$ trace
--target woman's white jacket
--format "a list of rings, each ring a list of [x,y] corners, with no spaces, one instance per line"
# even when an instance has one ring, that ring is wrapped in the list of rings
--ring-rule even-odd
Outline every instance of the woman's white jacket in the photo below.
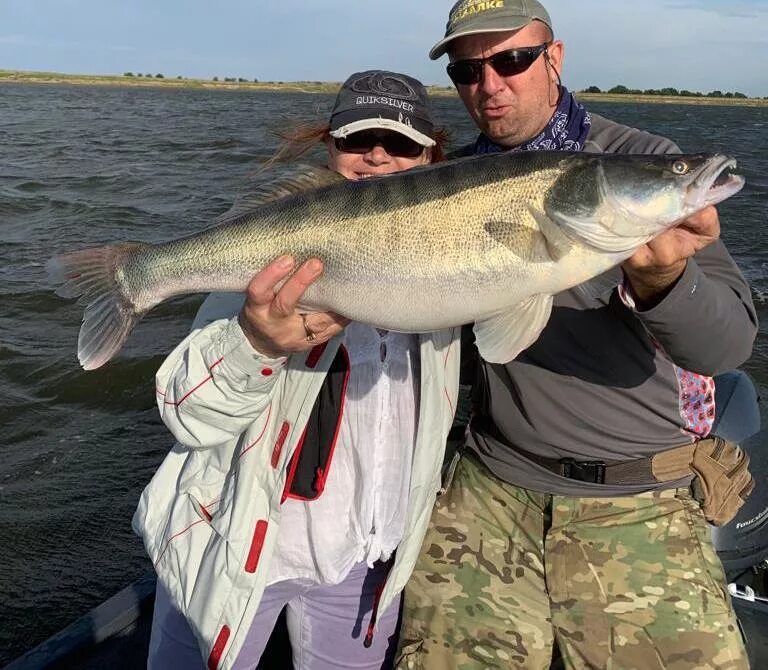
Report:
[[[158,575],[176,607],[187,617],[210,669],[229,670],[240,651],[261,598],[280,525],[281,507],[289,464],[327,372],[338,351],[340,337],[308,352],[283,359],[268,359],[255,352],[243,335],[236,318],[244,297],[240,294],[209,295],[198,314],[192,332],[168,357],[157,374],[157,401],[163,420],[178,441],[143,492],[133,520],[133,528],[141,536]],[[421,372],[419,414],[404,535],[378,603],[379,612],[385,610],[408,581],[421,546],[440,481],[444,450],[456,405],[459,377],[460,327],[420,335]]]

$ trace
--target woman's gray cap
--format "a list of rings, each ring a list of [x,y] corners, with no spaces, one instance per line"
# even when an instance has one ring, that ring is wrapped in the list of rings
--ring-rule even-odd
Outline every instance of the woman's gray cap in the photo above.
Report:
[[[447,52],[447,43],[461,36],[481,33],[513,31],[522,28],[534,20],[542,21],[552,30],[551,19],[546,9],[537,0],[459,0],[450,11],[444,38],[433,47],[429,54],[430,59],[435,60]]]
[[[379,70],[371,70],[353,74],[343,84],[338,94],[330,119],[331,137],[344,137],[352,133],[373,128],[391,130],[402,134],[427,147],[435,145],[433,123],[426,90],[418,80],[403,74]]]

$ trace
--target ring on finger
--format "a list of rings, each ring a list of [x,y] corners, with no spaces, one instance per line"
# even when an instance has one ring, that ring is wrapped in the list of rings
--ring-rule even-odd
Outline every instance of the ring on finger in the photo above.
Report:
[[[307,322],[305,314],[301,314],[302,321],[306,336],[306,340],[309,342],[313,342],[317,339],[317,335],[309,326]]]

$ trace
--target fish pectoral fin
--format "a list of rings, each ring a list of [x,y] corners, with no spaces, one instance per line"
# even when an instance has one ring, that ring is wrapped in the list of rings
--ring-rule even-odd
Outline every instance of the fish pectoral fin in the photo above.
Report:
[[[228,222],[264,204],[292,196],[304,191],[345,182],[347,180],[342,175],[326,167],[306,164],[299,164],[286,168],[274,172],[274,176],[270,181],[250,184],[237,195],[233,207],[215,220],[216,225]]]
[[[531,215],[536,221],[542,236],[547,255],[554,261],[559,261],[570,252],[573,246],[573,241],[562,230],[557,224],[550,219],[544,211],[531,205],[528,205],[528,210]]]
[[[545,238],[535,227],[512,221],[498,220],[485,221],[484,228],[487,234],[496,242],[502,245],[517,257],[528,263],[541,263],[550,262],[550,255],[546,247]]]
[[[506,363],[512,360],[535,341],[548,321],[551,311],[553,299],[551,295],[539,294],[527,299],[512,309],[484,320],[475,322],[473,329],[476,337],[476,345],[482,358],[491,363]]]
[[[503,245],[517,256],[526,262],[537,263],[557,262],[571,251],[573,242],[556,223],[549,219],[545,212],[529,204],[527,209],[536,222],[538,226],[526,225],[513,221],[495,220],[487,221],[484,225],[486,232],[497,242]]]

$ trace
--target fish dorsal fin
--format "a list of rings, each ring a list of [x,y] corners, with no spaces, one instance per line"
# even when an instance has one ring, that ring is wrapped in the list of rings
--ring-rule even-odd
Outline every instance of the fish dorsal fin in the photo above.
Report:
[[[247,185],[245,189],[238,194],[232,208],[217,218],[216,223],[222,223],[240,216],[245,213],[268,203],[292,196],[304,191],[336,184],[347,181],[342,175],[326,167],[306,164],[297,164],[285,169],[281,169],[274,179],[268,182],[257,183],[253,182]]]
[[[545,244],[547,255],[554,261],[559,261],[570,252],[573,246],[573,242],[562,230],[559,226],[548,217],[544,211],[532,205],[528,205],[529,212],[537,222]]]
[[[512,360],[536,340],[549,319],[553,300],[551,295],[539,294],[529,298],[508,311],[502,312],[482,321],[476,321],[473,328],[476,338],[476,345],[481,357],[490,363],[506,363]]]

